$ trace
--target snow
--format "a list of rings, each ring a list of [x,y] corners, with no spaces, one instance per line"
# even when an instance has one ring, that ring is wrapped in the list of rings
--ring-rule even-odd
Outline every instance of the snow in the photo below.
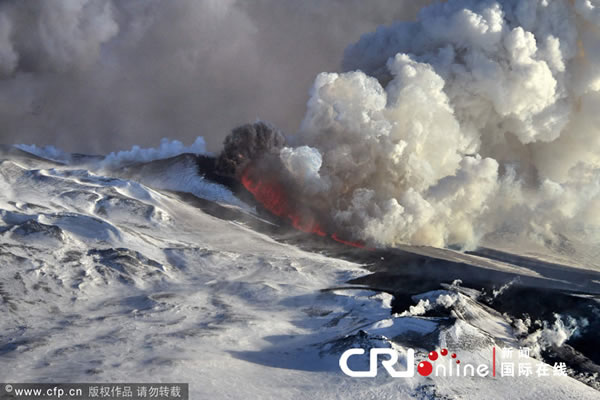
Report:
[[[154,183],[161,178],[155,175],[134,180],[26,157],[5,151],[0,164],[0,309],[0,382],[190,382],[191,399],[298,398],[346,399],[445,398],[477,399],[512,398],[597,398],[597,391],[570,377],[488,378],[415,377],[395,380],[381,371],[375,379],[358,379],[345,376],[338,367],[339,355],[350,346],[394,347],[404,354],[409,345],[416,346],[417,360],[422,360],[431,349],[446,346],[459,353],[463,362],[488,363],[491,345],[517,345],[508,319],[451,287],[418,297],[452,309],[454,318],[391,315],[392,295],[371,290],[323,289],[343,287],[350,280],[366,274],[364,266],[282,243],[239,222],[215,218]],[[196,184],[195,194],[212,199],[216,183]],[[194,185],[194,176],[185,171],[186,185]],[[235,204],[244,204],[230,193],[225,197]]]

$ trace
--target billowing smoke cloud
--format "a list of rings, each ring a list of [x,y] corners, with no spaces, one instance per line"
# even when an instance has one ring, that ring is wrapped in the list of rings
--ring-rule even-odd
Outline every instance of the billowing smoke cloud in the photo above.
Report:
[[[600,226],[600,113],[600,2],[596,0],[454,0],[438,2],[418,12],[417,22],[398,22],[365,35],[343,52],[343,72],[322,73],[315,79],[305,111],[306,89],[319,70],[337,71],[344,45],[376,25],[409,18],[426,1],[356,0],[157,1],[67,0],[58,3],[6,1],[0,1],[0,116],[3,143],[51,144],[69,150],[105,152],[136,145],[147,146],[166,136],[191,144],[198,135],[206,138],[206,150],[216,151],[232,126],[261,117],[292,133],[278,158],[286,177],[294,180],[294,198],[320,217],[325,214],[344,232],[371,243],[387,245],[401,243],[472,246],[491,232],[563,246],[564,235],[579,235],[589,241],[597,240]]]
[[[339,69],[341,54],[348,43],[378,25],[399,18],[412,18],[421,1],[374,0],[367,2],[356,0],[180,0],[174,1],[152,0],[66,0],[57,2],[0,0],[0,143],[51,144],[68,151],[105,153],[137,145],[148,147],[167,137],[191,144],[197,136],[205,136],[208,151],[218,151],[224,138],[232,127],[259,117],[272,121],[288,131],[297,129],[305,108],[308,87],[318,71]]]
[[[260,163],[260,159],[272,154],[275,158],[285,143],[285,139],[282,133],[271,125],[260,121],[253,124],[248,124],[235,128],[229,136],[225,140],[223,149],[217,160],[217,169],[222,174],[234,176],[239,178],[249,163]]]
[[[300,130],[290,141],[296,147],[285,148],[280,155],[291,175],[301,176],[313,202],[326,205],[336,222],[360,239],[381,244],[411,243],[415,244],[472,246],[488,232],[521,235],[545,243],[561,239],[559,233],[597,239],[600,225],[600,113],[600,0],[501,0],[452,0],[423,8],[416,22],[401,22],[377,29],[346,49],[343,64],[348,73],[322,73],[316,78]]]

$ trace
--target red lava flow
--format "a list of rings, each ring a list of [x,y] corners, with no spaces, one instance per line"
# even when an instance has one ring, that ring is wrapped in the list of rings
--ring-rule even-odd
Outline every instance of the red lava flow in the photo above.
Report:
[[[247,168],[241,176],[241,182],[246,189],[269,211],[276,216],[288,219],[295,228],[301,231],[324,237],[328,236],[332,239],[340,243],[350,246],[360,248],[365,248],[365,245],[359,242],[345,240],[340,238],[337,233],[328,234],[312,216],[304,216],[294,210],[290,203],[283,187],[280,183],[274,180],[253,179],[250,168]]]

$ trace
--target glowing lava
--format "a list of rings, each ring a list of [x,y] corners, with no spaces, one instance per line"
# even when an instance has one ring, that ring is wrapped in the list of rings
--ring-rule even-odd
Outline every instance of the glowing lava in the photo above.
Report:
[[[254,179],[250,168],[246,168],[241,177],[241,183],[255,198],[259,202],[269,211],[276,216],[283,218],[288,219],[295,228],[304,232],[314,234],[323,237],[329,236],[333,240],[346,245],[361,248],[366,248],[362,243],[344,240],[338,237],[337,233],[329,234],[317,223],[312,215],[305,216],[300,213],[292,206],[284,189],[283,185],[275,180],[261,179],[262,178]]]

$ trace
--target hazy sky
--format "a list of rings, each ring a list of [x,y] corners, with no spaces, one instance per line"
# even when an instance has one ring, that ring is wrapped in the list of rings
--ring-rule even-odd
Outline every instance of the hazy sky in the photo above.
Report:
[[[316,75],[323,71],[339,71],[344,48],[365,33],[397,19],[412,19],[422,2],[395,0],[186,0],[172,1],[136,0],[124,2],[105,0],[66,0],[59,2],[26,2],[14,0],[0,1],[0,134],[2,143],[51,144],[70,151],[106,152],[130,147],[134,144],[153,146],[164,136],[190,143],[198,136],[205,136],[210,151],[218,150],[224,138],[235,125],[260,119],[269,120],[285,131],[295,132],[304,113],[309,90]]]

